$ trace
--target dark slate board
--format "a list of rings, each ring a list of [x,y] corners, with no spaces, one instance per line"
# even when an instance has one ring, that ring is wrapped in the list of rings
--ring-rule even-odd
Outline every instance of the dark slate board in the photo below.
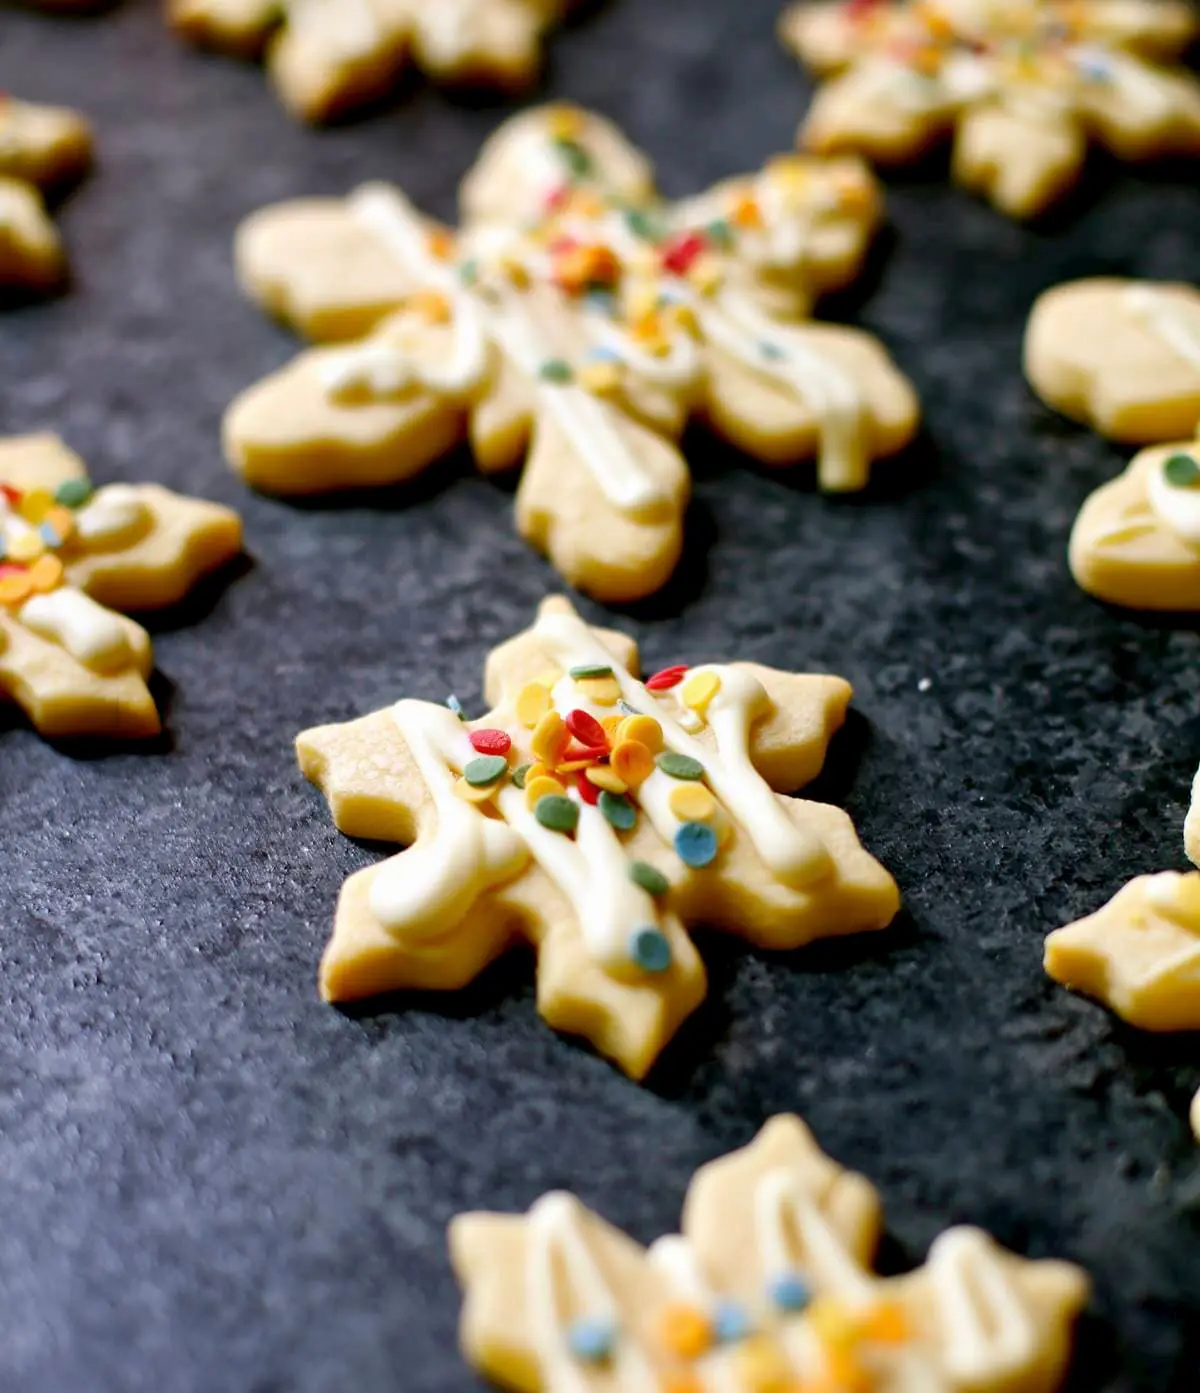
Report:
[[[0,429],[59,429],[104,480],[154,478],[240,507],[251,561],[154,626],[171,738],[158,749],[58,751],[1,715],[0,1389],[30,1393],[151,1390],[155,1393],[438,1393],[478,1386],[454,1348],[458,1301],[442,1230],[456,1210],[523,1207],[549,1187],[568,1186],[644,1240],[674,1227],[688,1176],[784,1108],[801,1111],[832,1154],[876,1179],[889,1206],[892,1266],[914,1263],[946,1224],[977,1221],[1023,1253],[1072,1257],[1094,1273],[1097,1297],[1082,1336],[1075,1389],[1191,1393],[1200,1377],[1200,1170],[1183,1114],[1200,1074],[1195,1041],[1146,1038],[1047,981],[1039,964],[1046,931],[1096,907],[1134,873],[1181,864],[1180,824],[1199,747],[1196,628],[1109,613],[1074,588],[1064,558],[1075,509],[1125,456],[1038,406],[1018,374],[1022,322],[1035,294],[1059,280],[1096,271],[1196,278],[1200,196],[1194,168],[1128,174],[1101,161],[1064,213],[1031,230],[944,186],[938,167],[895,183],[873,274],[837,310],[882,335],[925,397],[928,435],[861,500],[820,499],[807,472],[770,476],[697,434],[690,564],[667,594],[626,616],[651,663],[732,656],[846,674],[857,706],[817,793],[843,803],[905,891],[907,911],[886,938],[774,958],[711,941],[712,997],[644,1089],[537,1021],[527,960],[505,962],[469,994],[343,1015],[316,1002],[313,976],[341,879],[378,853],[342,838],[295,769],[289,744],[303,726],[357,716],[405,694],[478,700],[484,652],[524,623],[556,577],[511,531],[509,493],[458,462],[413,489],[340,506],[296,507],[252,496],[221,465],[217,424],[232,394],[288,357],[294,344],[238,296],[229,261],[238,219],[269,201],[391,176],[428,208],[452,216],[457,182],[503,108],[453,100],[418,83],[377,120],[319,134],[292,125],[251,67],[186,51],[164,33],[154,0],[131,0],[106,19],[67,23],[6,11],[0,19],[0,85],[33,99],[74,101],[96,120],[102,164],[61,211],[79,279],[64,299],[0,317]],[[620,0],[556,40],[545,88],[614,113],[658,160],[667,192],[682,195],[788,145],[808,87],[773,39],[774,0]]]

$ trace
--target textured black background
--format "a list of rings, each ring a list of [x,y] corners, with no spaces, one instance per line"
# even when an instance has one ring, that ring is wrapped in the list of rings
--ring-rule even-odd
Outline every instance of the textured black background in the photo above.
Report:
[[[1044,933],[1100,904],[1132,874],[1179,864],[1187,784],[1199,751],[1196,630],[1108,613],[1071,584],[1064,543],[1079,502],[1123,464],[1123,453],[1036,405],[1017,370],[1023,318],[1036,292],[1071,275],[1101,271],[1196,278],[1200,204],[1194,168],[1129,174],[1102,162],[1053,224],[1024,229],[944,185],[937,167],[895,184],[874,273],[836,309],[881,334],[924,395],[928,435],[861,500],[821,500],[806,473],[768,476],[697,435],[690,567],[668,593],[629,616],[650,663],[736,656],[845,673],[858,697],[819,794],[843,802],[905,891],[907,911],[888,937],[774,959],[711,941],[712,999],[643,1089],[536,1020],[527,960],[503,964],[465,998],[399,1000],[377,1014],[341,1014],[316,1002],[313,977],[341,879],[378,853],[343,839],[295,770],[289,743],[303,726],[363,714],[404,694],[477,700],[485,651],[525,622],[556,578],[512,533],[508,494],[458,461],[411,490],[337,506],[297,507],[251,496],[221,465],[217,424],[232,394],[289,356],[293,343],[238,296],[229,261],[238,219],[269,201],[391,176],[428,208],[450,217],[457,183],[502,108],[456,101],[418,84],[377,120],[318,134],[291,124],[252,68],[187,52],[164,33],[153,0],[132,0],[106,19],[76,23],[0,14],[0,85],[32,99],[76,101],[96,121],[102,164],[61,212],[79,278],[68,297],[0,317],[0,429],[59,429],[104,480],[153,478],[242,508],[252,561],[154,628],[171,739],[155,750],[57,750],[0,714],[0,1389],[175,1393],[439,1393],[476,1386],[454,1347],[458,1298],[443,1249],[443,1224],[464,1207],[523,1207],[550,1186],[568,1186],[645,1240],[674,1226],[688,1175],[783,1108],[802,1111],[832,1154],[878,1181],[890,1211],[889,1264],[914,1263],[947,1223],[974,1220],[1025,1253],[1076,1258],[1097,1280],[1075,1389],[1191,1393],[1200,1383],[1200,1166],[1183,1115],[1200,1070],[1195,1040],[1150,1040],[1052,985],[1039,967]],[[684,194],[789,144],[807,85],[773,39],[774,0],[619,0],[554,41],[546,88],[612,112],[657,159],[666,191]]]

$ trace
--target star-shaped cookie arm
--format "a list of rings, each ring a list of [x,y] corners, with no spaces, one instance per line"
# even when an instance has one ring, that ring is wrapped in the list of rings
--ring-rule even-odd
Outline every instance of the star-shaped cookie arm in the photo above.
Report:
[[[524,1217],[473,1212],[455,1217],[448,1231],[451,1262],[464,1294],[459,1340],[467,1361],[497,1385],[524,1393],[560,1393],[566,1387],[611,1393],[621,1390],[625,1351],[638,1351],[652,1372],[666,1373],[656,1365],[657,1332],[666,1304],[662,1282],[640,1246],[566,1194],[545,1195]],[[614,1329],[613,1359],[588,1362],[570,1355],[569,1334],[575,1326]]]
[[[1200,552],[1165,525],[1150,503],[1150,476],[1162,470],[1165,461],[1181,451],[1194,451],[1194,441],[1154,447],[1139,453],[1122,474],[1094,492],[1085,502],[1072,529],[1069,550],[1070,569],[1081,588],[1100,599],[1134,609],[1175,612],[1200,610]]]
[[[1194,864],[1200,866],[1200,769],[1198,769],[1192,784],[1189,806],[1184,825],[1184,838],[1185,850],[1189,860]]]
[[[174,30],[193,43],[248,58],[260,55],[281,14],[279,0],[167,0],[167,18]]]
[[[1087,153],[1087,136],[1083,124],[1069,113],[1058,114],[1008,105],[983,103],[967,107],[959,117],[953,150],[953,170],[956,181],[966,188],[986,196],[997,207],[1014,218],[1029,218],[1046,209],[1062,194],[1083,166]]]
[[[548,661],[543,647],[537,636],[535,624],[494,647],[486,660],[484,676],[484,696],[490,706],[510,710],[524,687],[557,671]],[[622,632],[596,627],[591,632],[611,654],[615,663],[636,676],[640,670],[637,642]],[[575,615],[576,611],[565,596],[550,596],[541,602],[538,609],[538,619],[548,615]]]
[[[842,726],[853,694],[849,682],[836,676],[793,674],[754,663],[734,663],[732,667],[750,673],[765,689],[771,706],[751,727],[750,757],[757,771],[778,792],[793,792],[803,787],[821,772],[832,738]]]
[[[810,69],[820,75],[827,75],[848,67],[861,52],[863,35],[861,27],[855,24],[842,0],[823,0],[822,4],[803,0],[789,6],[779,18],[779,34],[782,42]]]
[[[1085,35],[1093,41],[1105,42],[1152,59],[1167,61],[1182,56],[1195,39],[1200,28],[1194,7],[1182,0],[1093,0],[1089,0],[1084,18]]]
[[[1200,80],[1183,67],[1168,69],[1129,54],[1115,54],[1109,58],[1113,74],[1110,81],[1084,84],[1078,98],[1082,115],[1093,137],[1120,158],[1129,162],[1170,155],[1193,156],[1200,152]]]
[[[872,462],[900,451],[913,437],[920,423],[920,405],[911,383],[900,373],[879,341],[861,330],[808,322],[804,326],[764,327],[761,340],[737,355],[718,347],[710,349],[705,412],[716,431],[762,463],[784,466],[818,456],[818,482],[823,489],[838,492],[859,490],[868,484]]]
[[[435,6],[417,10],[413,20],[413,53],[420,68],[440,81],[458,84],[479,84],[516,92],[529,86],[536,78],[541,65],[541,41],[545,30],[561,16],[564,6],[554,0],[474,0],[468,17]]]
[[[67,108],[26,103],[7,97],[0,98],[0,175],[34,184],[43,189],[49,189],[73,181],[85,173],[92,160],[92,139],[89,126],[80,114]]]
[[[904,84],[917,80],[899,69],[892,71],[857,62],[829,78],[817,90],[797,136],[801,148],[823,155],[858,153],[875,163],[893,165],[910,163],[944,142],[953,130],[958,109],[956,101],[932,93],[920,103],[905,102]]]
[[[419,280],[357,212],[353,195],[348,199],[318,198],[296,200],[266,207],[242,221],[235,240],[235,260],[241,286],[258,304],[308,338],[320,342],[360,339],[419,288]]]
[[[1049,975],[1064,986],[1101,1000],[1121,1018],[1142,1029],[1160,1031],[1200,1029],[1200,914],[1196,907],[1200,897],[1200,871],[1183,876],[1170,872],[1134,878],[1096,913],[1052,933],[1046,941],[1045,968]]]
[[[1115,278],[1089,278],[1056,286],[1037,299],[1027,326],[1024,348],[1025,374],[1041,400],[1073,419],[1087,423],[1111,440],[1138,445],[1177,440],[1191,433],[1200,419],[1200,358],[1182,351],[1193,338],[1200,345],[1200,292],[1185,283],[1144,282]]]
[[[882,1212],[878,1195],[866,1179],[841,1167],[822,1152],[806,1125],[796,1116],[783,1115],[770,1119],[749,1145],[700,1168],[691,1182],[683,1210],[682,1231],[709,1286],[751,1310],[760,1307],[766,1286],[786,1273],[775,1269],[779,1258],[769,1250],[777,1245],[764,1242],[769,1196],[781,1222],[770,1226],[786,1248],[787,1268],[817,1294],[837,1287],[847,1271],[868,1272],[881,1234]]]
[[[304,4],[290,6],[286,18],[268,43],[267,66],[273,84],[285,106],[296,117],[315,124],[334,120],[384,96],[397,80],[407,60],[411,28],[410,6],[398,0],[307,0]]]
[[[585,405],[596,426],[567,424],[553,405],[543,402],[538,405],[531,449],[516,500],[516,523],[521,536],[546,555],[570,584],[606,603],[626,603],[658,591],[673,572],[682,550],[683,517],[690,492],[690,475],[678,448],[607,403],[589,398]],[[630,487],[618,500],[616,478],[601,461],[613,460]],[[548,388],[581,403],[584,394],[577,388]]]
[[[50,291],[61,283],[66,271],[65,252],[57,231],[47,214],[39,192],[30,183],[0,176],[0,285],[26,287],[34,291]]]

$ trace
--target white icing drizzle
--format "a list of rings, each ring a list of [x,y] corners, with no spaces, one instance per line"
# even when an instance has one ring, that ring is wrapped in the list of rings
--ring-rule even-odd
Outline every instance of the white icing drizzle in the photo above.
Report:
[[[1160,122],[1169,120],[1174,113],[1176,104],[1170,88],[1161,75],[1131,54],[1106,46],[1102,51],[1108,81],[1117,91],[1121,100],[1146,122]]]
[[[851,1308],[867,1306],[874,1298],[875,1279],[862,1269],[824,1214],[818,1197],[794,1168],[781,1167],[764,1175],[755,1190],[755,1230],[763,1279],[769,1281],[798,1270],[811,1275],[819,1289],[831,1292]],[[803,1263],[796,1264],[788,1231],[793,1231],[803,1245]]]
[[[75,535],[85,547],[97,547],[123,540],[146,525],[150,518],[150,511],[137,485],[115,484],[98,489],[87,502],[74,513]]]
[[[668,501],[664,489],[622,438],[611,411],[580,387],[548,383],[539,376],[544,362],[557,356],[553,328],[547,324],[545,309],[535,312],[517,292],[501,290],[490,300],[466,287],[452,268],[431,255],[416,210],[394,189],[373,185],[352,196],[350,208],[382,237],[399,259],[449,299],[457,332],[470,337],[472,348],[466,359],[474,365],[485,350],[487,337],[493,338],[533,383],[539,403],[555,420],[613,508],[634,515]]]
[[[749,673],[730,667],[710,668],[721,677],[721,687],[708,706],[707,717],[718,746],[715,751],[691,737],[635,678],[625,671],[600,639],[574,613],[546,613],[540,616],[533,631],[546,651],[565,672],[580,665],[610,665],[627,704],[658,719],[668,748],[698,760],[714,793],[737,822],[771,872],[785,885],[801,890],[833,873],[833,862],[818,836],[794,824],[778,797],[755,770],[749,754],[750,732],[755,719],[766,711],[770,703],[764,688]],[[678,824],[665,802],[675,782],[657,769],[639,789],[639,800],[659,834],[670,841]]]
[[[1154,515],[1170,532],[1187,545],[1200,549],[1200,487],[1177,487],[1166,478],[1164,460],[1154,462],[1147,475],[1147,497]]]
[[[1190,304],[1183,303],[1176,297],[1157,287],[1145,285],[1134,285],[1125,288],[1124,297],[1126,305],[1143,324],[1190,366],[1200,371],[1200,309]]]
[[[1036,1365],[1039,1353],[1038,1331],[1018,1291],[1004,1269],[995,1243],[980,1230],[965,1227],[948,1230],[936,1239],[929,1253],[927,1272],[938,1305],[942,1363],[956,1385],[998,1384],[1030,1372]]]
[[[18,612],[19,621],[34,633],[58,644],[85,666],[100,671],[109,671],[127,664],[131,655],[126,629],[117,616],[80,591],[68,586],[62,586],[48,593],[37,594],[26,600]]]
[[[387,34],[372,0],[286,0],[290,22],[309,36],[320,41],[324,56],[345,62],[372,58]],[[438,6],[450,0],[437,0]]]
[[[1188,898],[1181,896],[1181,890],[1185,890],[1185,883],[1193,886],[1198,878],[1195,872],[1185,874],[1170,871],[1157,874],[1149,878],[1145,890],[1147,901],[1155,910],[1183,926],[1200,930],[1200,924],[1194,907]]]

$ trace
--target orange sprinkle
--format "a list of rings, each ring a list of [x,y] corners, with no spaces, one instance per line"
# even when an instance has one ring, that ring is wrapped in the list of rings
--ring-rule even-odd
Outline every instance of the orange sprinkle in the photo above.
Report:
[[[28,572],[8,573],[0,577],[0,604],[11,607],[18,606],[28,599],[32,591],[32,584]]]
[[[888,1344],[903,1344],[913,1337],[911,1324],[905,1310],[897,1303],[884,1301],[874,1306],[864,1319],[860,1328],[863,1338],[872,1342]]]
[[[668,1306],[662,1315],[659,1330],[659,1336],[665,1348],[681,1360],[696,1360],[705,1354],[711,1346],[713,1337],[711,1323],[702,1311],[692,1306],[680,1303]]]
[[[408,308],[419,314],[431,324],[448,324],[452,317],[451,308],[445,296],[439,292],[428,290],[422,290],[413,294],[407,302]]]
[[[32,590],[38,593],[47,593],[54,590],[62,583],[64,572],[63,564],[57,556],[47,553],[39,558],[30,569],[28,575]]]
[[[760,207],[756,198],[751,193],[743,193],[735,199],[730,215],[731,220],[738,226],[744,228],[761,228],[763,224],[763,219]]]
[[[664,743],[661,725],[653,717],[645,715],[636,715],[623,718],[619,721],[617,741],[634,741],[646,747],[653,756],[662,750]]]
[[[612,752],[610,763],[617,776],[630,788],[637,788],[654,770],[654,759],[650,750],[638,741],[630,740],[622,740]]]
[[[449,260],[453,257],[455,249],[455,240],[452,233],[447,229],[439,227],[430,230],[428,237],[428,244],[430,252],[439,260]]]

